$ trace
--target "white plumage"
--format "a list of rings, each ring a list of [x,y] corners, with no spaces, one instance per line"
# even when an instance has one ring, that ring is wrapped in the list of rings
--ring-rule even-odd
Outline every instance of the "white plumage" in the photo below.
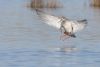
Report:
[[[37,13],[40,18],[44,21],[46,22],[43,22],[58,29],[60,29],[61,23],[59,23],[61,19],[58,17],[44,13],[44,12],[38,10]]]
[[[37,13],[40,18],[45,21],[45,23],[58,29],[63,29],[64,30],[64,34],[68,35],[72,37],[75,37],[74,33],[75,35],[75,31],[76,32],[80,30],[84,29],[87,24],[87,20],[77,20],[79,21],[75,20],[77,21],[70,20],[64,17],[59,17],[48,14],[40,10],[36,10]]]

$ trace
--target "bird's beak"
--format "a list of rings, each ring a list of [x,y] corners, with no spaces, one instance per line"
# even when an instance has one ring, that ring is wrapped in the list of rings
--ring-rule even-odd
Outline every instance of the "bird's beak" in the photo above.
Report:
[[[70,36],[76,38],[76,35],[75,34],[71,34]]]

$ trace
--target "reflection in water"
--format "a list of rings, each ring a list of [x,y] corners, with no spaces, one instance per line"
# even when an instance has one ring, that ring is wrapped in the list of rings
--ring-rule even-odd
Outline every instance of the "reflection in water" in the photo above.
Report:
[[[79,50],[76,46],[72,45],[62,45],[59,47],[50,47],[52,48],[48,47],[49,52],[50,51],[61,52],[67,53],[70,53],[79,51]]]
[[[3,62],[0,63],[3,63],[5,61],[7,61],[6,65],[4,65],[2,64],[2,67],[13,67],[20,66],[24,67],[26,66],[33,67],[31,66],[37,67],[41,67],[39,66],[44,67],[88,67],[88,65],[91,66],[95,67],[95,65],[98,65],[100,61],[98,60],[100,60],[99,55],[100,57],[100,53],[98,52],[84,51],[85,50],[81,51],[70,53],[55,51],[51,52],[51,51],[42,50],[38,49],[40,50],[26,49],[22,49],[22,48],[20,49],[15,49],[7,51],[6,50],[4,51],[0,51],[0,60]]]

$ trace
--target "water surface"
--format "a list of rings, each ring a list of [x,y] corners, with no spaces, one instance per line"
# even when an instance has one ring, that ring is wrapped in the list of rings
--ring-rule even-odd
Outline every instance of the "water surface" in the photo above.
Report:
[[[50,27],[47,25],[41,22],[38,18],[35,11],[31,10],[31,9],[26,7],[26,3],[30,1],[26,0],[0,0],[0,66],[3,67],[99,67],[100,65],[100,9],[91,7],[89,5],[89,0],[64,0],[60,1],[64,4],[64,8],[62,8],[54,10],[44,10],[46,11],[56,15],[63,15],[71,19],[75,20],[80,19],[84,19],[84,18],[88,20],[88,26],[82,31],[76,34],[77,36],[77,38],[71,38],[64,41],[59,40],[60,32],[54,28]],[[67,52],[61,51],[57,48],[59,48],[63,46],[75,46],[76,50],[75,51]]]

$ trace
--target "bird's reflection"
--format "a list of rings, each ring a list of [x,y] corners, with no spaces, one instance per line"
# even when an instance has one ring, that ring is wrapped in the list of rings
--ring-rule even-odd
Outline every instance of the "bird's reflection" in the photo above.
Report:
[[[48,48],[47,50],[41,50],[38,53],[39,54],[39,57],[42,57],[39,59],[40,61],[37,61],[41,63],[40,65],[47,65],[47,66],[66,67],[67,64],[71,65],[71,64],[74,64],[77,63],[77,60],[74,59],[77,58],[74,56],[74,52],[72,52],[73,51],[73,49],[76,49],[76,47],[73,46],[70,46],[70,47],[62,47],[62,48],[52,48],[50,51]],[[56,50],[53,50],[53,49],[56,49]],[[57,51],[57,49],[60,49]],[[64,50],[64,49],[66,49]],[[70,51],[68,52],[68,51]],[[52,51],[51,50],[52,50]],[[42,63],[43,62],[43,63]],[[49,63],[49,64],[48,64]]]

